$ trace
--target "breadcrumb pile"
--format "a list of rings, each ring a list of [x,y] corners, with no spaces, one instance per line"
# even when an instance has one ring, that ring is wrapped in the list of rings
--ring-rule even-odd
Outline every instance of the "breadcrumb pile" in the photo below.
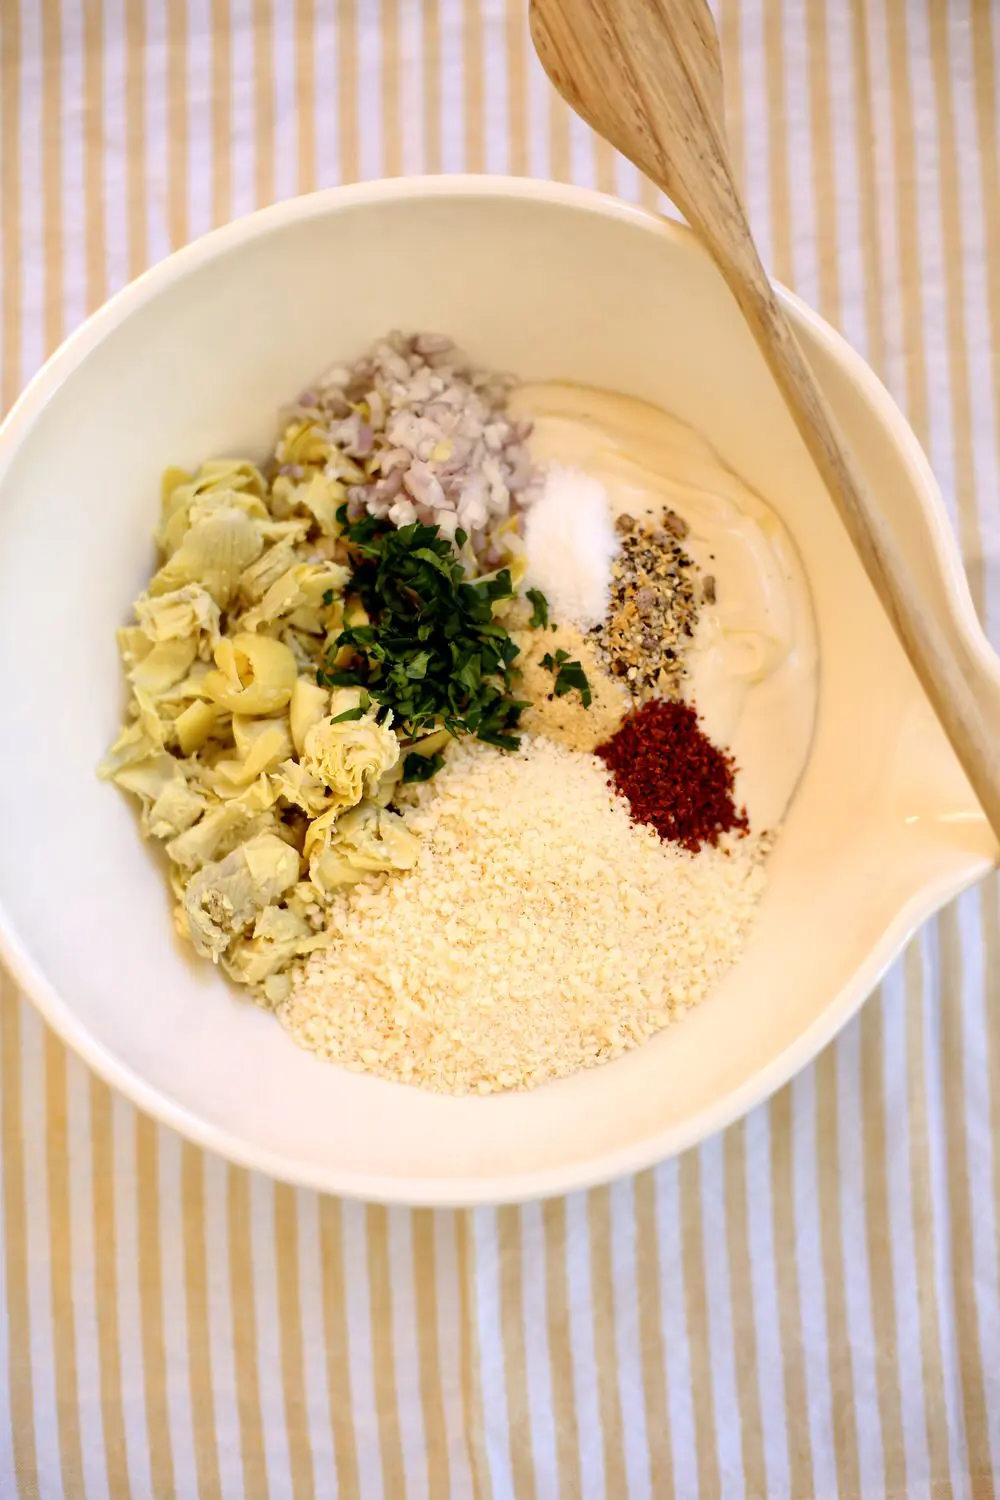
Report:
[[[350,1068],[456,1095],[522,1089],[622,1055],[700,1001],[738,956],[763,888],[766,840],[750,835],[694,855],[661,841],[651,829],[631,824],[626,804],[611,791],[601,762],[541,738],[527,738],[514,755],[468,741],[453,747],[434,783],[419,789],[405,820],[422,841],[419,863],[413,871],[374,876],[335,894],[329,913],[329,943],[297,970],[289,998],[276,1007],[280,1020],[301,1045]]]

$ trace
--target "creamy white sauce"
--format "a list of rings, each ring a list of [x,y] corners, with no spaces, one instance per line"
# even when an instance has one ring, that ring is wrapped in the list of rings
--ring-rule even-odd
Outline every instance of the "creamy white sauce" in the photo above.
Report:
[[[688,661],[686,695],[697,705],[706,733],[717,744],[730,749],[738,765],[737,795],[746,805],[755,829],[773,827],[781,820],[804,768],[812,737],[818,689],[816,636],[807,582],[791,536],[773,511],[723,463],[708,442],[689,426],[643,402],[612,393],[555,383],[522,386],[510,396],[510,412],[535,422],[530,445],[534,459],[575,467],[602,481],[613,513],[656,517],[667,505],[681,516],[691,530],[683,545],[703,573],[716,579],[716,603],[702,605],[697,633]]]

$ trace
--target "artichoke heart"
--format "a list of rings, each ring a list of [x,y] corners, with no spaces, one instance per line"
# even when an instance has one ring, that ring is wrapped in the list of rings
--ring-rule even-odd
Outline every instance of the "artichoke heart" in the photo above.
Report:
[[[215,507],[195,517],[177,549],[152,578],[148,592],[154,596],[171,592],[189,584],[201,584],[222,610],[227,607],[245,569],[261,555],[264,543],[257,526],[243,508],[229,504]]]
[[[392,769],[400,759],[399,742],[391,730],[388,715],[384,724],[377,723],[374,709],[368,709],[359,717],[343,717],[360,711],[361,691],[356,688],[342,688],[331,694],[331,716],[316,723],[305,734],[301,762],[306,771],[327,785],[332,793],[334,810],[341,811],[354,806],[365,797],[374,793],[384,773]]]
[[[419,857],[420,841],[408,828],[400,815],[371,802],[366,802],[338,817],[332,811],[313,821],[307,832],[305,846],[312,882],[327,895],[338,886],[355,883],[371,873],[390,869],[407,870],[415,866]]]
[[[245,928],[266,908],[297,882],[299,873],[298,852],[274,834],[265,833],[242,843],[220,861],[206,865],[192,877],[184,893],[183,906],[193,945],[200,954],[218,962],[234,938],[242,936]]]
[[[218,670],[209,672],[205,680],[205,689],[210,698],[222,708],[241,715],[271,715],[288,705],[298,674],[295,659],[288,647],[273,638],[249,633],[240,633],[232,637],[225,637],[217,644],[214,655]]]

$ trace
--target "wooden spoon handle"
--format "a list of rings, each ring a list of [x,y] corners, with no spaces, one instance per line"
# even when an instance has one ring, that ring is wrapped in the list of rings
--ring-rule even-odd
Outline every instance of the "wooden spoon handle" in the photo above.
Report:
[[[995,833],[1000,839],[1000,731],[952,647],[929,610],[905,558],[863,474],[839,432],[831,410],[803,356],[761,264],[747,226],[744,237],[728,236],[725,250],[705,234],[729,286],[739,304],[846,527],[867,574],[885,608]],[[735,243],[736,255],[727,253]]]

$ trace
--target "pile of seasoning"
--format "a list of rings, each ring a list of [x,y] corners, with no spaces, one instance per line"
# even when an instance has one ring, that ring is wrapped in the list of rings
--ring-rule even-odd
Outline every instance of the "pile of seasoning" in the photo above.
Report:
[[[610,604],[605,623],[596,631],[599,651],[611,675],[623,681],[635,701],[642,702],[653,694],[675,699],[686,671],[684,653],[694,634],[698,616],[696,565],[681,545],[689,530],[685,521],[673,511],[664,509],[659,522],[639,521],[627,514],[620,514],[615,523],[622,543],[612,565]]]
[[[616,791],[628,801],[633,821],[653,827],[662,838],[696,853],[703,845],[716,846],[724,833],[747,833],[750,827],[745,810],[737,808],[733,799],[735,767],[731,757],[711,743],[700,728],[695,708],[685,702],[653,699],[629,716],[610,740],[595,750],[612,774]]]

